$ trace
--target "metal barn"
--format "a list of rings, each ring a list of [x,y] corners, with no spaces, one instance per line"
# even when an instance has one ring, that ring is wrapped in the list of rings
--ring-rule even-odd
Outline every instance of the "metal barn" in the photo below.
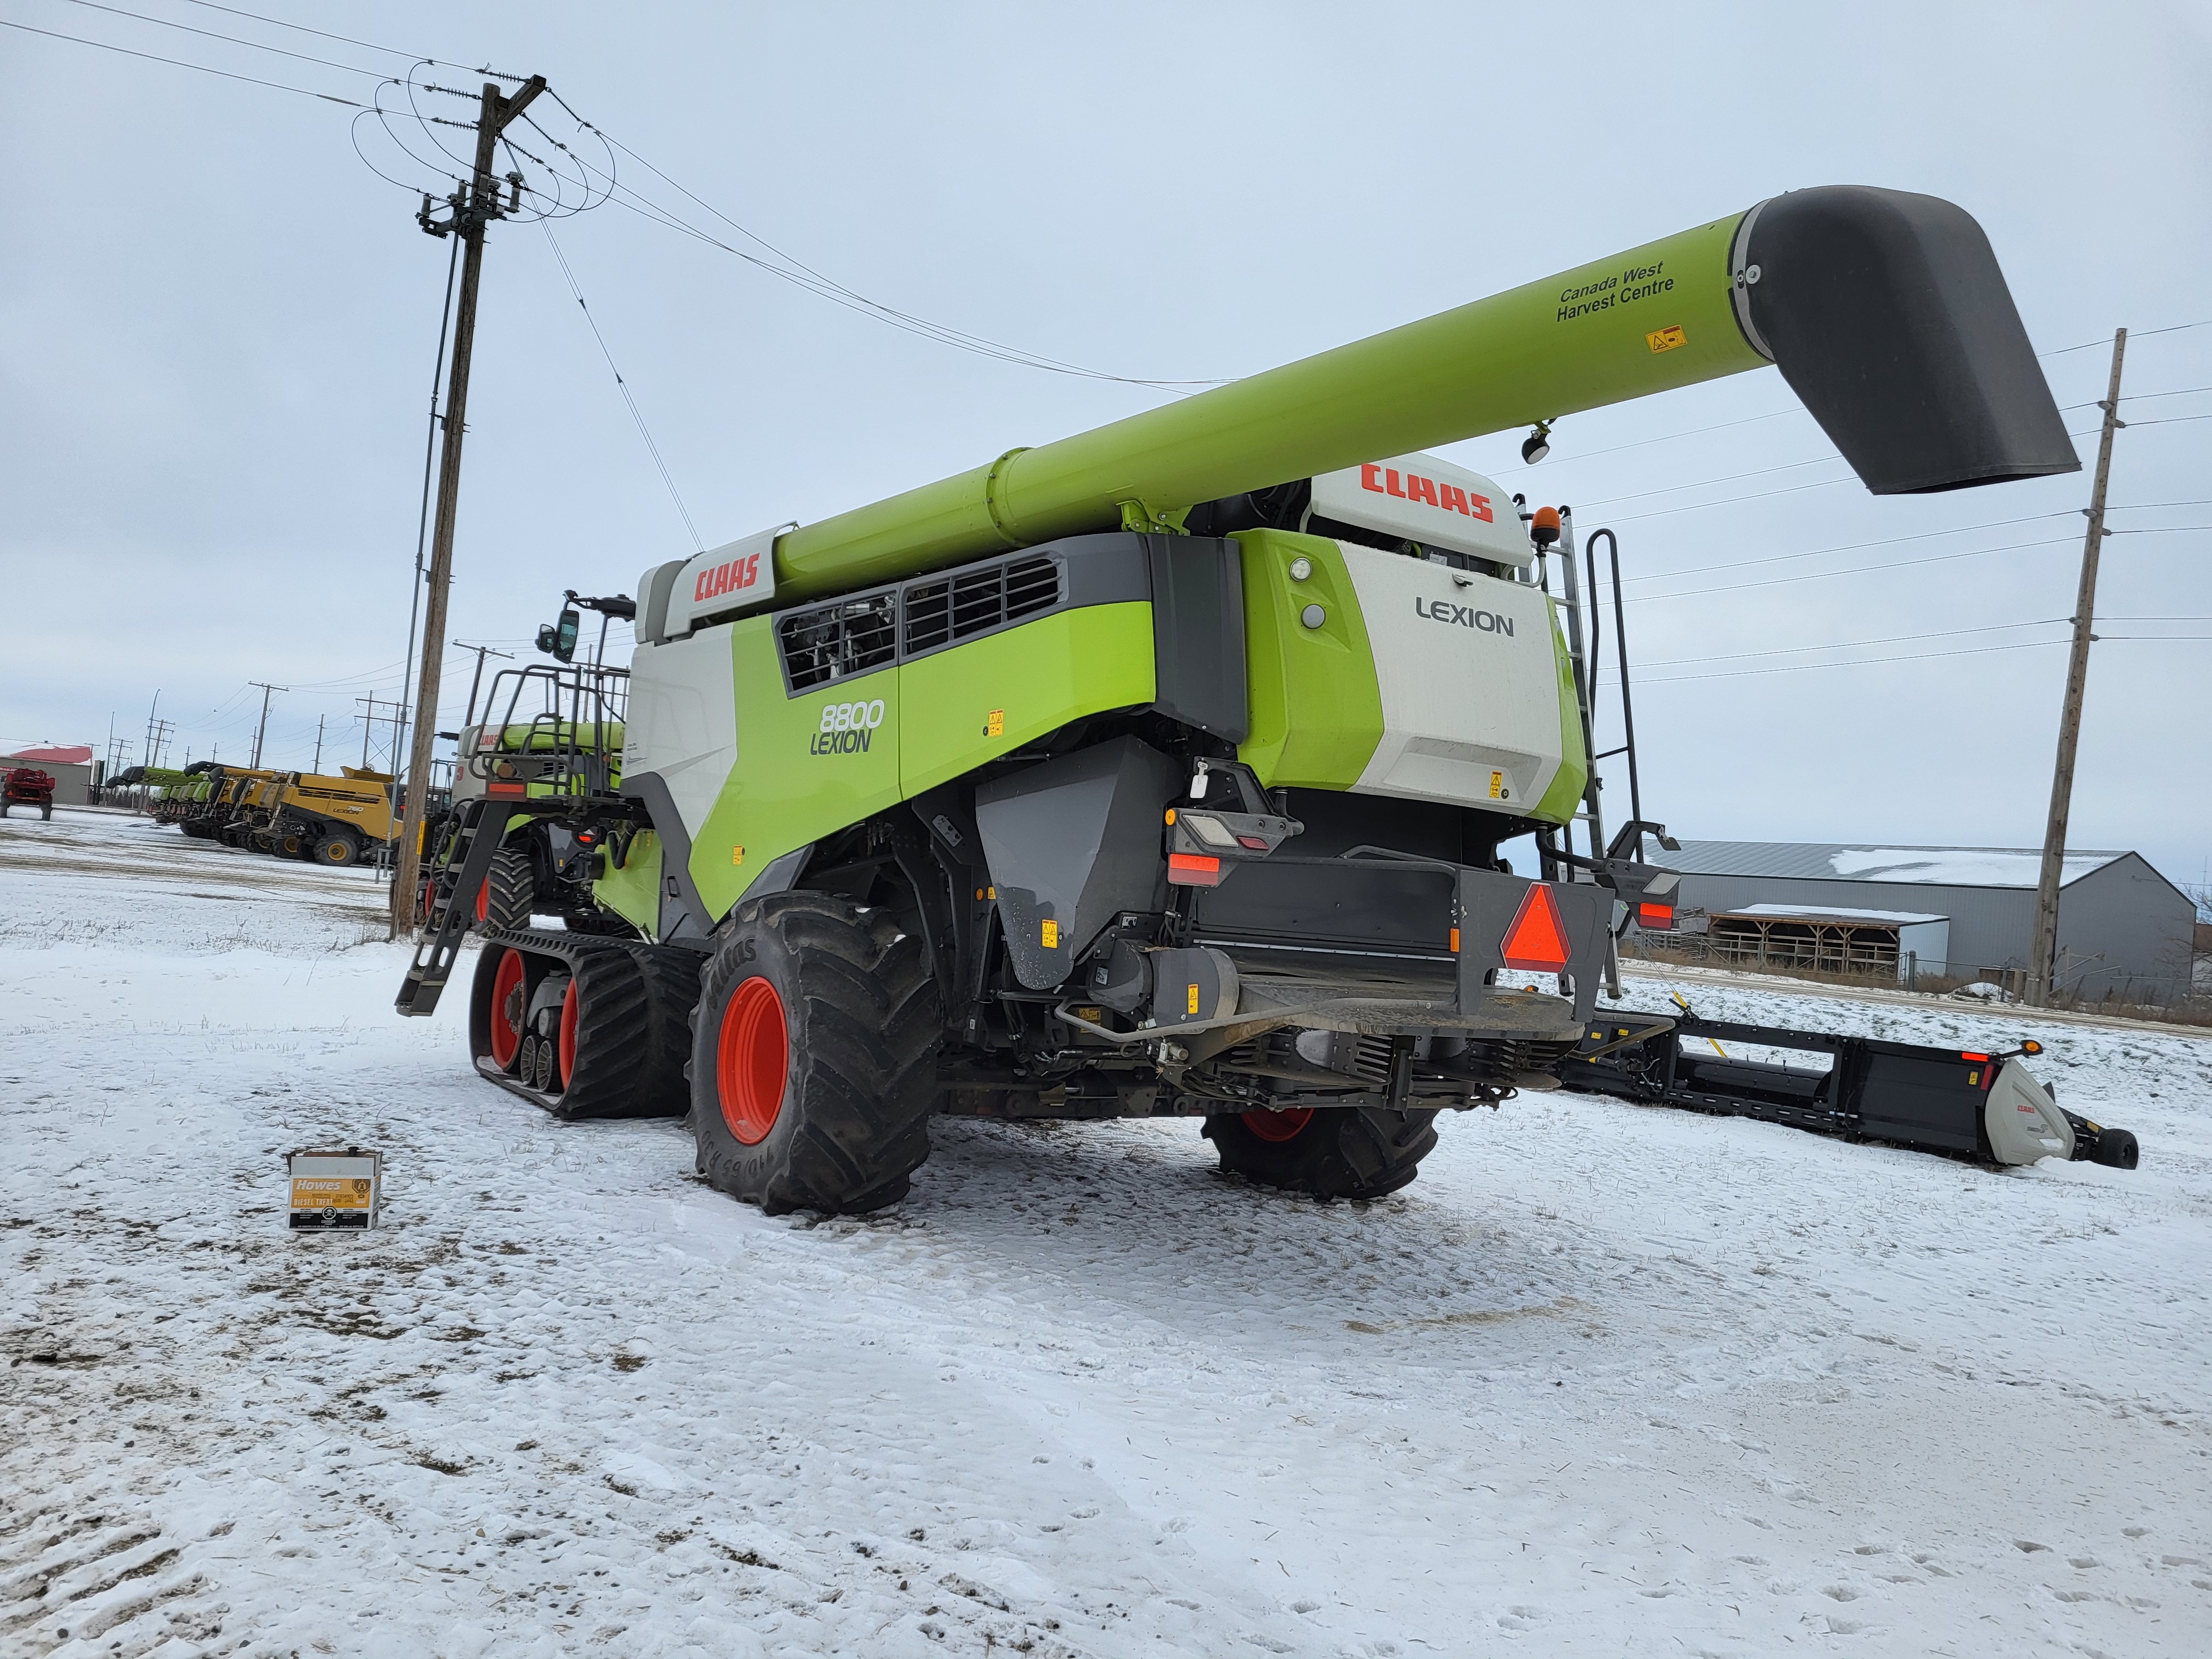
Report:
[[[2041,853],[2036,849],[1684,841],[1680,852],[1658,856],[1683,874],[1677,915],[1712,921],[1727,915],[1880,914],[1945,920],[1947,961],[1917,957],[1919,975],[1987,980],[2020,989],[2031,953]],[[2057,982],[2068,995],[2163,1002],[2187,994],[2196,913],[2192,902],[2135,852],[2081,850],[2067,854],[2060,894]]]

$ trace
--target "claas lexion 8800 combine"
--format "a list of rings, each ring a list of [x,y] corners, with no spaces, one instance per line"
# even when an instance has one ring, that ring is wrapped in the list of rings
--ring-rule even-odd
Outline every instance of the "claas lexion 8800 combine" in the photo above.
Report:
[[[526,846],[570,928],[533,930],[513,902],[487,919],[468,1018],[477,1069],[563,1116],[688,1112],[706,1176],[769,1210],[868,1211],[904,1194],[936,1113],[1018,1117],[1200,1116],[1226,1170],[1322,1197],[1378,1195],[1412,1180],[1439,1113],[1555,1084],[1589,1026],[1614,935],[1674,880],[1641,857],[1644,828],[1578,854],[1569,838],[1592,763],[1573,673],[1539,568],[1544,538],[1488,481],[1422,452],[1496,432],[1775,364],[1873,492],[1930,492],[2072,471],[2078,464],[1985,236],[1960,208],[1928,197],[1842,186],[1795,192],[1643,247],[808,526],[787,525],[642,574],[635,605],[630,668],[538,668],[509,680],[501,708],[466,731],[454,829],[437,856],[430,924],[398,998],[403,1013],[431,1012],[496,860]],[[1525,840],[1533,870],[1516,873],[1500,849]]]

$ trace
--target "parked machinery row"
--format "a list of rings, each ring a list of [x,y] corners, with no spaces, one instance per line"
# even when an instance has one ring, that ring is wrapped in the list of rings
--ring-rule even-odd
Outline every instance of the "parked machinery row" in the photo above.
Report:
[[[176,824],[186,836],[248,850],[342,867],[352,866],[397,837],[401,819],[392,810],[392,779],[386,774],[347,766],[336,776],[223,765],[204,760],[175,772],[137,767],[111,780],[110,788],[157,783],[151,808],[157,821]]]

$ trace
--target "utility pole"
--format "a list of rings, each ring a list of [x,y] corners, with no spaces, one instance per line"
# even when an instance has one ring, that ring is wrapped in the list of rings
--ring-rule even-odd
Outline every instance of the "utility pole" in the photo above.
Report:
[[[165,718],[153,721],[149,728],[149,757],[147,765],[158,766],[163,751],[173,729],[174,722]]]
[[[2027,986],[2027,1001],[2034,1007],[2046,1007],[2056,988],[2058,908],[2080,722],[2082,711],[2093,627],[2110,465],[2116,433],[2124,424],[2118,414],[2126,335],[2124,328],[2116,331],[2096,467],[2094,478],[2058,738],[2054,777],[2039,881],[2035,927]]]
[[[477,662],[471,685],[469,706],[470,711],[473,713],[480,688],[484,660],[487,654],[499,656],[505,659],[513,659],[513,653],[495,650],[485,645],[472,646],[455,640],[454,644],[457,648],[472,650],[477,653]]]
[[[380,720],[392,723],[395,729],[394,773],[398,769],[396,736],[404,705],[398,699],[384,700],[373,694],[354,701],[368,705],[367,714],[363,716],[364,732],[362,770],[369,770],[371,738],[374,724]],[[392,708],[396,711],[392,716],[378,716],[374,710],[380,705]]]
[[[290,689],[272,686],[265,683],[250,682],[249,685],[257,686],[264,690],[264,698],[248,769],[260,769],[264,740],[270,697],[275,690]]]
[[[437,713],[475,323],[486,227],[519,202],[520,176],[510,175],[508,203],[501,204],[499,179],[493,173],[495,144],[504,130],[547,88],[543,76],[534,76],[510,96],[491,81],[483,82],[472,176],[464,197],[457,193],[450,218],[442,223],[431,220],[427,197],[417,221],[431,234],[463,236],[463,270],[456,315],[419,674],[407,769],[406,824],[421,825],[430,787],[432,750]],[[392,936],[413,933],[420,864],[420,837],[403,832],[390,896]]]
[[[315,755],[313,769],[313,774],[319,775],[320,756],[324,740],[324,730],[326,715],[319,714]]]
[[[149,709],[145,750],[148,757],[144,763],[149,767],[156,764],[158,758],[155,747],[155,730],[160,691],[158,687],[154,695]]]

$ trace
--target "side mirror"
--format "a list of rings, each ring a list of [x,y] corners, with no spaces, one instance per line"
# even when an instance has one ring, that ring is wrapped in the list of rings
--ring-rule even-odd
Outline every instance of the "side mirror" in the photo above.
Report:
[[[561,612],[558,625],[542,625],[538,630],[536,644],[538,650],[551,655],[564,663],[572,661],[579,635],[580,614],[574,607],[567,607]]]

